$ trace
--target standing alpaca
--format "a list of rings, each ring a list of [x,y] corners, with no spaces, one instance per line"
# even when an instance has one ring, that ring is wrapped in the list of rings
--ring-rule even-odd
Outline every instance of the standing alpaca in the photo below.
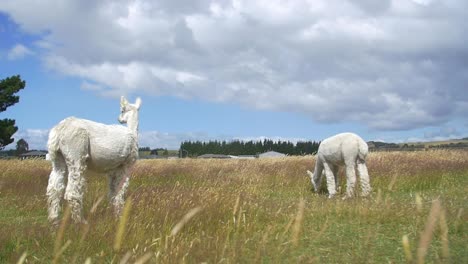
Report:
[[[56,223],[60,212],[60,203],[65,189],[65,197],[71,207],[71,215],[74,222],[86,222],[82,216],[82,203],[86,180],[84,174],[86,170],[90,170],[108,174],[109,182],[109,196],[116,215],[120,214],[124,201],[124,195],[129,183],[129,170],[135,162],[138,157],[138,111],[141,105],[141,98],[137,99],[135,104],[130,104],[122,95],[121,100],[121,113],[118,120],[122,124],[126,123],[127,127],[119,125],[107,125],[87,120],[70,117],[63,120],[50,131],[48,142],[49,159],[52,163],[52,169],[47,187],[48,205],[48,217],[51,222]],[[65,188],[65,179],[68,175],[68,180]]]
[[[371,190],[368,172],[366,165],[366,159],[368,152],[368,147],[366,142],[356,134],[350,133],[342,133],[326,139],[321,142],[316,157],[316,163],[314,173],[307,171],[316,192],[320,189],[323,170],[327,181],[327,188],[331,199],[336,193],[336,185],[338,185],[338,171],[339,167],[344,165],[346,169],[347,186],[345,199],[353,196],[356,180],[356,176],[355,172],[356,166],[359,175],[362,191],[362,196],[368,196]]]

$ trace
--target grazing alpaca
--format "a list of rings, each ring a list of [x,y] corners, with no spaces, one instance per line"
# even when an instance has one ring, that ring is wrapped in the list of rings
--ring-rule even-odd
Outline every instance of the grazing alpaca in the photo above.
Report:
[[[84,174],[86,170],[90,170],[108,174],[109,182],[109,196],[115,212],[119,216],[124,202],[124,195],[129,183],[129,170],[138,157],[138,111],[141,105],[141,98],[137,99],[135,104],[130,104],[122,95],[121,100],[121,113],[118,120],[122,124],[126,123],[127,127],[119,125],[107,125],[87,120],[70,117],[63,120],[50,131],[48,142],[48,158],[52,163],[52,169],[47,187],[48,205],[48,217],[51,222],[57,223],[60,210],[60,202],[65,189],[65,197],[71,207],[71,215],[74,222],[86,222],[82,216],[82,203],[86,180]],[[68,180],[65,188],[65,179],[68,175]]]
[[[359,175],[362,191],[362,196],[368,196],[371,190],[368,172],[366,165],[366,157],[368,153],[368,147],[366,142],[356,134],[350,133],[342,133],[326,139],[321,142],[316,157],[316,163],[314,173],[307,171],[316,192],[320,189],[323,170],[327,181],[327,187],[330,199],[336,194],[336,185],[338,185],[338,171],[339,167],[344,165],[346,169],[347,186],[345,199],[353,196],[356,180],[356,176],[355,172],[356,166]]]

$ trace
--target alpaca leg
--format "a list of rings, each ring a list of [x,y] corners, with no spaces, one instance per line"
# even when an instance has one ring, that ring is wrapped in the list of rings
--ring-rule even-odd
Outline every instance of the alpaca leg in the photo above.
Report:
[[[336,189],[337,189],[337,192],[340,192],[341,191],[341,187],[339,181],[339,166],[337,165],[333,165],[332,167],[332,171],[334,176]]]
[[[74,222],[78,223],[82,222],[86,222],[82,216],[82,208],[83,196],[85,188],[85,180],[84,173],[86,169],[86,163],[78,161],[74,164],[68,166],[69,173],[67,186],[65,192],[65,198],[68,202],[71,208],[71,216]]]
[[[336,193],[335,178],[333,174],[332,170],[329,165],[325,162],[323,163],[324,169],[324,170],[327,182],[327,187],[329,194],[329,198],[330,198],[334,197]]]
[[[60,203],[63,196],[63,192],[65,188],[64,181],[67,173],[67,169],[65,161],[62,155],[58,154],[52,162],[52,170],[49,179],[46,194],[48,198],[48,218],[51,223],[57,223],[61,207]]]
[[[354,195],[354,191],[356,180],[355,167],[355,163],[353,162],[351,163],[347,163],[346,166],[347,187],[346,192],[346,196],[344,197],[345,199],[348,198],[352,197]]]
[[[82,216],[82,206],[83,194],[85,190],[85,180],[84,173],[87,168],[87,160],[89,156],[89,139],[86,129],[75,129],[62,137],[61,144],[61,150],[66,162],[68,170],[68,182],[65,191],[65,198],[71,208],[71,216],[73,221],[77,223],[80,222],[86,222]]]
[[[316,166],[315,164],[314,172],[311,178],[311,181],[314,187],[315,191],[315,192],[319,192],[321,186],[323,170],[324,169],[322,161],[317,156]]]
[[[120,170],[116,170],[109,174],[109,194],[111,203],[114,208],[114,212],[116,216],[120,216],[124,203],[125,205],[125,193],[128,187],[129,183],[129,178],[127,174],[127,169],[122,169]]]
[[[365,163],[366,162],[358,162],[357,168],[360,179],[361,186],[362,190],[362,196],[367,196],[370,194],[371,190],[370,182],[367,167]]]

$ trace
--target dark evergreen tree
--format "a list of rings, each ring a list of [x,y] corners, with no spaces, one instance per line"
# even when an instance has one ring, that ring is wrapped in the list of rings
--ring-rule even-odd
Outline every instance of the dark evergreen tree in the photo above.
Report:
[[[15,120],[11,119],[3,119],[1,120],[0,121],[0,150],[14,141],[12,137],[13,134],[15,134],[18,128],[15,125]]]
[[[20,75],[9,77],[0,81],[0,112],[4,112],[9,107],[19,102],[19,96],[15,95],[18,91],[24,88],[26,84],[25,81],[21,80]],[[14,141],[12,137],[13,135],[18,129],[15,125],[15,120],[11,119],[4,119],[0,121],[0,150]]]
[[[141,147],[140,146],[139,151],[151,151],[150,147]]]

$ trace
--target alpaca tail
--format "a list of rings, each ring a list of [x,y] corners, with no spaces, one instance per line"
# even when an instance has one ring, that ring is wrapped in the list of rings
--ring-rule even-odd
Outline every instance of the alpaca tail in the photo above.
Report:
[[[358,141],[358,157],[361,162],[364,163],[366,159],[368,152],[368,146],[366,142],[364,140],[360,139]]]
[[[57,154],[59,151],[59,139],[57,131],[57,127],[55,127],[50,130],[49,135],[47,146],[48,146],[48,154],[46,155],[46,159],[50,161],[54,160],[56,158]]]

